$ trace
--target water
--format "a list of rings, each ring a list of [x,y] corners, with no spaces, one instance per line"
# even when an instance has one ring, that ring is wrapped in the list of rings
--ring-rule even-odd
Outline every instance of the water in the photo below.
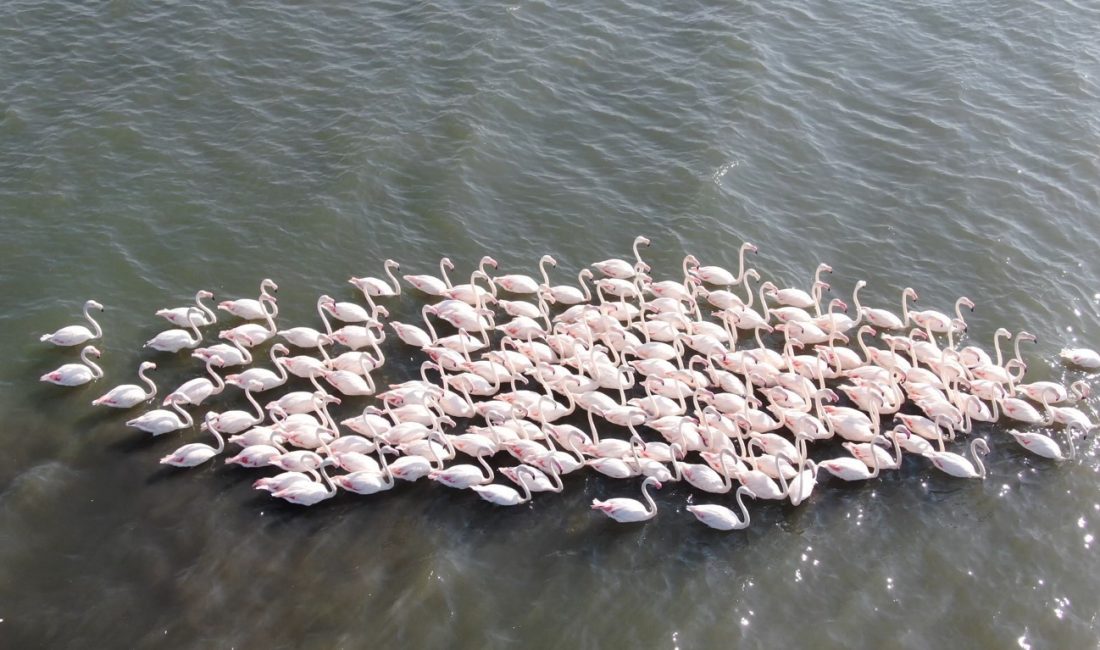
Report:
[[[884,646],[1087,647],[1097,639],[1095,533],[1100,517],[1094,441],[1083,443],[1081,460],[1057,465],[1031,456],[990,427],[989,480],[950,480],[918,460],[863,486],[827,482],[799,509],[754,502],[750,529],[726,535],[701,527],[683,508],[692,491],[672,485],[656,494],[661,513],[647,525],[619,526],[586,509],[592,497],[636,495],[637,483],[572,475],[562,496],[539,495],[532,506],[503,511],[464,494],[421,483],[371,498],[341,497],[308,510],[277,503],[248,488],[256,473],[212,464],[192,471],[164,471],[155,461],[194,433],[151,440],[123,427],[124,413],[93,411],[87,402],[155,358],[162,389],[198,374],[195,364],[139,349],[162,326],[151,312],[184,303],[201,287],[226,297],[254,296],[261,277],[279,281],[283,324],[313,324],[318,293],[353,299],[349,275],[381,274],[383,258],[398,258],[405,273],[431,272],[443,254],[457,261],[461,278],[488,252],[509,272],[532,272],[538,255],[552,253],[561,283],[590,261],[626,255],[635,233],[654,239],[646,255],[661,279],[676,276],[683,253],[732,267],[742,240],[758,244],[757,268],[780,283],[807,286],[818,260],[834,265],[834,294],[844,296],[864,277],[866,305],[895,305],[905,285],[919,289],[922,306],[945,309],[961,294],[976,300],[969,337],[987,346],[997,326],[1034,331],[1040,344],[1024,349],[1032,378],[1075,379],[1053,360],[1064,343],[1097,345],[1100,100],[1100,13],[1090,4],[1013,0],[892,6],[871,2],[680,3],[663,9],[632,2],[544,3],[188,3],[154,7],[123,1],[92,4],[14,1],[0,5],[0,290],[4,364],[0,371],[0,646],[13,648],[164,647],[547,647]],[[69,390],[38,384],[36,377],[76,355],[39,344],[36,336],[72,322],[89,296],[105,303],[104,382]],[[419,361],[408,349],[389,344],[385,382],[409,377]],[[391,303],[395,319],[409,320],[421,299],[407,296]],[[233,408],[240,394],[229,391],[211,407]]]

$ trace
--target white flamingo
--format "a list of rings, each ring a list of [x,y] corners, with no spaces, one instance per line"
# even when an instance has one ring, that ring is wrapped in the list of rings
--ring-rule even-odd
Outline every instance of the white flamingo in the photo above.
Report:
[[[154,382],[145,375],[146,371],[156,369],[156,363],[146,361],[139,364],[138,376],[149,388],[147,392],[142,386],[134,384],[123,384],[113,388],[105,394],[92,401],[92,405],[100,405],[123,409],[127,409],[153,398],[157,393],[157,388]]]
[[[51,334],[41,335],[40,341],[47,342],[60,346],[74,346],[102,337],[102,330],[98,322],[93,319],[89,313],[91,309],[105,310],[103,305],[94,300],[89,300],[84,303],[83,310],[84,318],[93,326],[93,331],[82,325],[73,325],[61,328]]]
[[[84,384],[102,377],[104,373],[99,366],[89,359],[89,356],[101,357],[101,353],[96,347],[89,345],[82,349],[80,356],[82,363],[75,363],[65,364],[50,372],[44,374],[40,377],[40,381],[65,386],[75,386]]]

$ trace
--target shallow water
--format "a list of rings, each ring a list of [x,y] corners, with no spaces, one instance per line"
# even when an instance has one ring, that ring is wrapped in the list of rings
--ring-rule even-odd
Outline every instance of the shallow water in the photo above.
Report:
[[[865,305],[895,305],[905,285],[917,288],[923,306],[947,309],[960,294],[976,300],[968,337],[987,346],[997,326],[1034,331],[1040,343],[1024,350],[1031,378],[1076,379],[1055,361],[1063,344],[1099,345],[1097,216],[1100,205],[1100,11],[1087,3],[961,2],[890,8],[875,2],[680,3],[664,10],[633,2],[481,4],[454,3],[185,3],[154,7],[121,1],[96,5],[18,0],[0,4],[0,286],[3,365],[0,373],[0,646],[16,648],[161,647],[474,647],[520,645],[544,647],[885,646],[1084,647],[1096,645],[1098,576],[1093,536],[1100,519],[1094,439],[1082,444],[1079,461],[1056,464],[1029,456],[997,428],[987,427],[989,480],[949,480],[918,460],[863,486],[828,481],[799,509],[754,501],[750,529],[726,535],[703,528],[683,508],[692,491],[674,484],[656,494],[661,513],[647,525],[619,526],[587,510],[591,498],[636,495],[637,483],[571,475],[561,496],[539,495],[531,506],[507,511],[423,482],[370,498],[341,497],[306,510],[275,502],[248,487],[257,473],[213,464],[191,471],[163,471],[155,461],[195,433],[150,440],[121,425],[128,416],[87,406],[107,386],[131,381],[140,359],[156,359],[162,388],[198,374],[196,363],[139,349],[160,328],[154,309],[184,304],[201,287],[222,297],[254,296],[261,277],[277,279],[283,324],[314,324],[317,294],[355,299],[349,275],[380,274],[385,257],[399,259],[404,273],[430,272],[448,254],[463,277],[486,252],[507,272],[531,272],[543,252],[555,255],[561,283],[592,261],[627,254],[635,233],[653,238],[646,255],[659,279],[675,277],[684,253],[733,268],[742,240],[761,247],[753,265],[778,282],[806,287],[819,260],[832,264],[834,295],[848,297],[857,279],[866,278]],[[76,356],[38,343],[38,335],[74,321],[89,296],[104,302],[104,381],[74,390],[38,384],[37,376]],[[390,341],[383,381],[411,377],[420,358]],[[389,303],[395,319],[410,320],[422,299],[409,295]],[[244,402],[228,390],[211,408],[233,408]]]

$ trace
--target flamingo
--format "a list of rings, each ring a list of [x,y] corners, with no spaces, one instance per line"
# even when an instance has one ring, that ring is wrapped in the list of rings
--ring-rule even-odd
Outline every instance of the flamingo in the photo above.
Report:
[[[151,434],[157,436],[177,430],[192,426],[193,421],[190,415],[180,407],[179,403],[173,401],[170,405],[175,412],[164,409],[155,409],[126,422],[127,426],[134,427]]]
[[[157,388],[154,382],[145,375],[146,371],[156,369],[157,364],[147,361],[139,364],[138,377],[149,386],[148,392],[139,385],[131,384],[123,384],[113,388],[105,394],[92,401],[92,405],[100,405],[123,409],[128,409],[142,402],[153,399],[157,392]]]
[[[337,490],[330,477],[322,466],[320,473],[324,483],[296,481],[276,491],[272,492],[272,496],[283,499],[291,503],[298,505],[312,506],[321,501],[329,499],[336,495]]]
[[[509,486],[496,484],[480,485],[474,485],[470,488],[486,501],[495,505],[510,506],[518,505],[529,502],[532,498],[531,490],[527,481],[521,480],[518,484],[523,491],[523,495]],[[534,475],[529,467],[522,466],[516,471]]]
[[[1067,459],[1058,444],[1049,436],[1032,432],[1022,432],[1015,430],[1006,431],[1024,448],[1036,454],[1052,460],[1063,461]],[[1064,430],[1068,444],[1069,454],[1068,458],[1073,459],[1077,456],[1071,431],[1076,430],[1088,431],[1076,423]]]
[[[829,459],[818,464],[819,467],[823,468],[838,478],[847,481],[865,480],[877,477],[880,472],[880,461],[878,453],[871,453],[872,463],[870,469],[865,462],[853,456],[841,457]],[[898,449],[898,443],[895,437],[895,448]],[[897,452],[900,460],[900,448]]]
[[[1088,397],[1091,392],[1089,386],[1083,381],[1073,382],[1068,389],[1062,384],[1051,381],[1040,381],[1028,383],[1016,383],[1016,389],[1022,391],[1029,398],[1036,401],[1042,401],[1045,395],[1048,404],[1056,404],[1068,401],[1081,401]]]
[[[618,522],[623,523],[639,522],[651,519],[657,514],[657,507],[647,488],[651,486],[661,490],[662,485],[656,478],[648,477],[642,483],[641,491],[648,507],[635,499],[623,498],[614,498],[602,501],[594,498],[590,509],[599,511]]]
[[[159,309],[154,315],[162,317],[178,327],[188,327],[190,323],[189,317],[192,307],[188,306],[184,307]],[[211,309],[201,302],[204,299],[211,299],[215,296],[212,292],[205,290],[201,290],[196,293],[195,298],[196,307],[202,311],[204,316],[195,323],[199,326],[207,326],[216,323],[217,318],[215,313]]]
[[[868,284],[865,280],[859,280],[853,292],[853,300],[856,310],[856,314],[876,328],[887,330],[897,330],[904,329],[909,319],[909,313],[907,303],[908,299],[918,300],[918,296],[914,289],[907,287],[902,292],[902,305],[903,313],[901,318],[887,310],[874,308],[862,307],[858,298],[859,291]]]
[[[191,443],[180,447],[172,453],[160,459],[159,463],[180,467],[194,467],[209,460],[223,451],[225,447],[225,440],[221,432],[216,429],[211,423],[212,412],[207,412],[206,417],[207,430],[217,439],[217,447],[199,443]]]
[[[395,479],[390,470],[384,451],[380,448],[378,452],[381,467],[380,471],[367,469],[355,471],[345,475],[332,478],[335,484],[348,491],[363,495],[368,495],[392,489],[395,485]]]
[[[434,480],[445,486],[457,489],[465,489],[477,485],[485,485],[493,481],[494,473],[492,469],[486,462],[484,454],[478,454],[477,459],[487,474],[483,476],[480,469],[476,465],[466,464],[453,465],[445,469],[438,469],[430,471],[428,475],[429,479]]]
[[[94,300],[89,300],[84,303],[83,312],[84,317],[92,326],[94,331],[82,325],[73,325],[64,327],[50,334],[41,335],[40,341],[51,343],[58,346],[74,346],[102,337],[102,330],[97,321],[93,319],[89,313],[92,308],[104,311],[103,305]]]
[[[1100,369],[1100,353],[1088,348],[1066,348],[1060,351],[1060,357],[1067,363],[1091,370]]]
[[[375,297],[391,297],[401,295],[401,286],[393,273],[393,269],[400,270],[400,263],[388,258],[384,263],[384,271],[392,283],[392,287],[386,281],[373,277],[352,277],[348,282],[362,291],[369,303]]]
[[[275,357],[276,353],[289,354],[289,349],[281,343],[275,343],[268,352],[273,365],[278,369],[279,373],[263,368],[251,368],[241,373],[229,375],[225,378],[225,383],[243,388],[254,383],[259,384],[258,392],[266,391],[285,384],[288,379],[288,373],[286,365],[280,362],[280,357]]]
[[[245,396],[255,410],[256,416],[244,410],[232,410],[214,414],[213,420],[218,429],[224,433],[233,434],[239,433],[262,422],[264,418],[264,412],[253,395],[256,390],[263,387],[257,381],[245,388]],[[177,406],[178,402],[173,402],[173,406]]]
[[[588,304],[592,299],[592,294],[585,280],[592,280],[594,276],[591,270],[584,268],[578,274],[579,289],[569,285],[548,286],[540,293],[551,302],[567,305]]]
[[[933,310],[915,311],[909,312],[909,318],[919,326],[932,332],[942,334],[957,326],[954,322],[955,320],[962,321],[965,326],[965,321],[962,316],[961,309],[964,305],[973,311],[976,305],[968,298],[964,296],[959,298],[956,302],[955,307],[956,318],[954,319],[944,313]]]
[[[101,352],[94,346],[84,346],[80,354],[82,363],[75,363],[65,364],[52,371],[42,375],[40,381],[66,386],[75,386],[84,384],[102,377],[104,373],[99,366],[90,360],[89,356],[101,357]]]
[[[449,258],[443,257],[439,264],[442,280],[430,275],[406,275],[401,276],[414,287],[424,293],[434,296],[442,296],[444,292],[451,288],[452,285],[447,275],[447,269],[454,270],[454,264]]]
[[[710,504],[688,505],[685,509],[692,514],[702,523],[712,528],[725,531],[743,529],[748,527],[750,523],[750,516],[746,506],[742,500],[745,495],[756,498],[755,494],[746,486],[740,486],[735,493],[735,499],[742,513],[741,519],[730,509],[720,505]]]
[[[145,343],[144,347],[150,347],[158,351],[176,353],[184,349],[194,349],[202,340],[202,336],[197,327],[196,315],[201,317],[202,312],[195,307],[189,308],[190,327],[194,334],[194,339],[186,329],[173,329],[162,331]]]
[[[285,330],[279,330],[275,332],[290,344],[300,347],[317,347],[324,336],[331,337],[333,333],[329,322],[325,314],[325,310],[333,308],[334,300],[329,296],[323,295],[318,298],[316,307],[325,329],[323,333],[311,327],[295,327]],[[366,319],[370,319],[369,314]]]
[[[253,488],[260,490],[271,492],[278,491],[295,483],[302,481],[308,482],[312,480],[309,474],[300,472],[284,472],[271,477],[266,477],[256,480],[253,484]],[[312,473],[316,476],[316,471]],[[316,479],[319,480],[319,474]]]
[[[976,438],[971,442],[970,449],[974,463],[957,453],[942,451],[934,451],[926,454],[936,468],[950,475],[961,478],[975,478],[986,479],[986,469],[978,454],[980,450],[984,455],[990,451],[985,439]]]
[[[651,243],[649,239],[643,236],[637,236],[634,241],[632,247],[636,262],[633,264],[620,259],[610,259],[598,262],[592,264],[599,272],[608,277],[626,280],[634,277],[639,268],[649,268],[643,261],[638,250],[639,245],[648,247]]]
[[[513,274],[493,277],[492,280],[494,284],[511,293],[520,294],[534,294],[539,292],[541,287],[549,287],[549,278],[544,264],[549,263],[554,266],[558,263],[551,255],[543,255],[539,261],[539,268],[543,278],[543,283],[539,283],[532,277],[520,274]]]
[[[226,367],[249,364],[253,359],[250,351],[235,340],[231,340],[229,344],[218,344],[208,347],[196,348],[191,355],[204,361],[217,356],[220,362],[214,363],[219,367]]]
[[[243,320],[256,320],[266,318],[268,312],[263,303],[270,302],[275,309],[276,298],[267,292],[268,288],[277,293],[279,287],[273,280],[266,278],[260,283],[260,294],[259,299],[241,299],[225,301],[218,304],[217,308],[225,311]]]
[[[166,405],[173,401],[180,401],[181,403],[197,405],[201,403],[210,396],[219,394],[224,390],[225,384],[221,377],[213,370],[214,366],[218,365],[219,357],[210,357],[206,362],[206,370],[213,380],[203,377],[192,379],[179,386],[176,390],[166,396],[162,404]]]
[[[263,317],[266,322],[266,327],[255,323],[248,323],[237,326],[229,330],[219,332],[219,337],[244,347],[250,348],[260,345],[275,336],[277,329],[274,322],[274,318],[277,313],[274,301],[269,301],[273,308],[272,311],[264,311]]]

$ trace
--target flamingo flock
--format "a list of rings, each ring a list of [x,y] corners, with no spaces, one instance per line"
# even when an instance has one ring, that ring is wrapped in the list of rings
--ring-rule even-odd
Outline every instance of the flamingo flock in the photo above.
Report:
[[[1097,426],[1079,407],[1090,393],[1087,383],[1027,382],[1021,344],[1036,337],[999,328],[992,339],[993,352],[963,341],[973,301],[961,296],[950,313],[914,309],[918,292],[905,287],[895,308],[863,306],[858,295],[868,283],[857,281],[850,300],[825,298],[829,265],[819,264],[807,289],[768,282],[745,259],[756,247],[746,242],[739,248],[737,273],[687,255],[674,278],[656,281],[640,252],[651,241],[637,236],[632,259],[606,259],[580,271],[574,284],[552,284],[553,256],[540,257],[537,276],[497,273],[498,261],[483,256],[464,284],[452,283],[453,261],[443,257],[437,274],[403,275],[410,288],[430,298],[414,322],[393,321],[384,302],[403,295],[398,262],[385,260],[383,277],[351,277],[365,304],[321,295],[315,305],[320,326],[280,327],[276,282],[264,279],[259,296],[206,304],[214,294],[198,290],[193,304],[154,312],[172,325],[144,345],[169,356],[185,351],[202,364],[202,374],[169,392],[158,407],[125,422],[156,437],[196,426],[214,440],[186,444],[160,459],[166,466],[195,467],[223,455],[227,464],[264,472],[253,486],[287,502],[310,506],[345,492],[369,496],[422,478],[505,507],[528,503],[536,492],[563,492],[567,474],[591,470],[615,479],[641,478],[641,501],[628,498],[594,499],[591,508],[618,522],[641,522],[656,517],[658,506],[650,490],[676,480],[717,497],[732,492],[737,511],[719,503],[687,505],[685,510],[715,530],[743,530],[751,521],[744,497],[803,504],[827,475],[838,481],[865,481],[900,468],[907,457],[958,478],[986,478],[987,440],[971,435],[975,422],[1010,423],[1005,434],[1036,455],[1059,461],[1075,457],[1075,440]],[[402,344],[422,352],[419,378],[380,387],[372,377],[384,364],[387,327]],[[146,360],[138,367],[139,384],[120,384],[91,403],[126,410],[155,400],[154,363]],[[102,378],[97,347],[85,345],[79,363],[65,364],[40,379],[73,387]],[[104,307],[91,299],[83,307],[88,324],[65,327],[40,339],[61,346],[83,345],[104,335],[89,311]],[[197,416],[190,411],[227,390],[242,391],[248,407]],[[1100,355],[1089,349],[1066,349],[1062,360],[1084,371],[1100,369]],[[337,422],[329,408],[357,401],[363,406],[356,416]],[[202,347],[221,317],[237,322],[217,332],[217,343]],[[1065,446],[1039,429],[1063,426]],[[268,396],[293,381],[299,389]],[[271,367],[250,366],[265,356]]]

